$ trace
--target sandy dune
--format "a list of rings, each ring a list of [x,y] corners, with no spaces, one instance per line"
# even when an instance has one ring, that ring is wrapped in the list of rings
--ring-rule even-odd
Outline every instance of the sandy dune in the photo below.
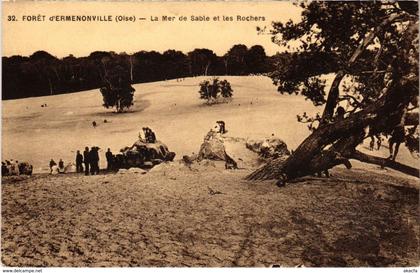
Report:
[[[161,165],[147,173],[106,174],[90,177],[75,174],[55,175],[43,174],[50,158],[62,158],[66,162],[73,160],[76,149],[95,145],[115,151],[134,142],[140,128],[146,125],[154,129],[158,137],[177,153],[177,158],[198,151],[204,136],[217,119],[225,119],[230,137],[261,138],[274,134],[284,140],[292,150],[309,134],[305,126],[296,122],[296,113],[321,111],[300,96],[279,95],[267,77],[227,77],[235,90],[232,104],[205,106],[198,99],[197,86],[201,78],[187,78],[183,82],[171,81],[136,85],[136,101],[132,112],[118,115],[102,107],[100,93],[96,90],[64,95],[8,101],[3,102],[2,159],[11,158],[30,161],[39,174],[29,178],[2,178],[2,262],[9,266],[269,266],[273,264],[288,266],[418,266],[419,227],[418,208],[419,181],[394,171],[354,162],[352,171],[337,167],[332,170],[332,178],[305,177],[298,182],[279,189],[273,181],[263,182],[250,182],[242,179],[256,167],[248,162],[243,170],[225,170],[221,162],[204,162],[189,168],[177,162]],[[403,146],[398,159],[410,165],[418,165]],[[384,148],[373,153],[385,156],[388,152],[385,142]],[[227,148],[233,153],[241,148],[235,144]],[[94,119],[100,124],[96,129],[90,125]],[[368,152],[365,144],[361,150]],[[244,153],[241,157],[252,158]],[[110,123],[101,123],[106,118]],[[49,107],[41,108],[45,102]]]
[[[202,166],[193,166],[191,170],[177,163],[162,166],[147,174],[113,174],[88,177],[73,175],[55,176],[39,175],[24,181],[3,183],[2,192],[2,262],[10,266],[268,266],[275,264],[294,266],[301,264],[308,266],[415,266],[418,262],[418,248],[419,236],[417,210],[418,206],[418,188],[412,186],[415,181],[391,175],[368,173],[363,169],[354,169],[351,173],[341,168],[335,168],[332,179],[305,178],[303,182],[279,188],[272,182],[249,182],[242,179],[249,171],[226,171],[221,164]]]
[[[308,133],[305,125],[296,123],[296,113],[321,111],[300,96],[280,95],[267,77],[226,77],[232,84],[234,95],[233,103],[207,106],[198,98],[198,85],[205,77],[188,78],[181,82],[175,80],[133,85],[136,89],[134,106],[129,113],[117,114],[102,107],[102,96],[98,90],[62,95],[24,99],[3,102],[3,121],[2,158],[32,161],[36,172],[45,172],[51,157],[58,161],[61,157],[66,163],[74,160],[76,150],[95,145],[102,148],[101,155],[103,160],[106,147],[110,147],[114,152],[134,142],[140,129],[145,125],[154,129],[158,138],[164,142],[182,159],[182,155],[197,152],[204,136],[217,120],[225,120],[229,135],[241,137],[258,138],[269,136],[273,133],[286,141],[291,148],[297,146]],[[100,125],[94,129],[91,123],[95,120]],[[40,107],[47,102],[48,108]],[[104,118],[111,123],[103,124]],[[101,165],[105,166],[104,159]]]

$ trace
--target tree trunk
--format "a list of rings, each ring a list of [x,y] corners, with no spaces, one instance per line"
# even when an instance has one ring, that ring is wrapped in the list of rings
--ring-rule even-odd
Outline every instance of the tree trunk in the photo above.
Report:
[[[205,76],[207,76],[208,70],[209,67],[211,63],[209,62],[208,62],[205,68]]]
[[[384,95],[375,102],[360,111],[353,114],[347,118],[321,126],[302,142],[302,143],[286,161],[274,160],[249,175],[247,179],[253,180],[266,179],[277,179],[285,181],[322,171],[339,164],[344,164],[348,167],[352,166],[345,159],[350,157],[354,158],[355,149],[362,141],[364,137],[364,129],[368,126],[380,120],[384,121],[392,127],[396,125],[399,121],[394,118],[397,113],[402,112],[409,102],[410,97],[417,94],[411,94],[403,88],[403,84],[398,83],[398,86],[393,86],[389,93],[387,87],[384,91]],[[325,146],[333,144],[328,150],[324,150]],[[408,168],[398,168],[403,171],[408,170]],[[406,174],[412,174],[413,170],[409,170]],[[403,97],[401,91],[405,92]],[[396,165],[391,163],[390,167]],[[371,159],[371,163],[375,162]]]
[[[226,59],[224,59],[225,73],[225,75],[228,75],[228,60]]]
[[[50,79],[48,76],[47,80],[48,79],[50,91],[50,95],[53,95],[53,87]]]
[[[341,82],[345,75],[345,70],[343,69],[338,71],[331,85],[326,104],[322,117],[323,121],[329,120],[333,117],[334,111],[338,101],[339,95],[339,86]],[[352,66],[361,54],[373,40],[375,38],[376,34],[381,32],[384,27],[397,19],[402,16],[399,14],[395,14],[390,16],[385,20],[373,31],[367,34],[359,46],[353,53],[348,62],[346,66],[347,68]]]
[[[132,84],[133,82],[133,63],[132,56],[131,54],[129,58],[130,62],[130,78]]]
[[[323,171],[336,165],[341,164],[345,164],[349,169],[351,165],[347,158],[354,157],[362,158],[355,150],[358,144],[363,141],[365,128],[375,123],[384,122],[391,127],[396,125],[392,115],[397,115],[408,105],[410,96],[409,91],[402,93],[403,80],[391,85],[393,90],[384,89],[383,95],[376,101],[362,110],[351,115],[347,118],[330,123],[334,114],[334,110],[337,105],[339,94],[339,86],[341,81],[345,75],[345,69],[338,71],[334,80],[330,88],[326,104],[322,117],[322,122],[318,129],[313,132],[309,137],[305,139],[292,155],[285,161],[278,159],[272,161],[249,175],[247,178],[252,180],[261,179],[278,179],[282,181],[289,181],[295,178]],[[345,68],[350,68],[362,53],[373,40],[377,33],[380,33],[384,27],[398,19],[402,15],[394,14],[385,19],[379,26],[365,36],[358,48],[354,51]],[[404,167],[399,169],[412,174],[415,172]],[[372,162],[380,162],[377,160],[375,161],[371,158],[367,158]],[[329,149],[325,150],[327,145],[332,145]],[[396,164],[387,163],[393,166]]]

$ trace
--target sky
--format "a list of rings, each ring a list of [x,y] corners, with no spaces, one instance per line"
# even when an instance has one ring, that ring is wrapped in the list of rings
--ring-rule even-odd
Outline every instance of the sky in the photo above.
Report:
[[[267,54],[271,55],[284,50],[270,41],[271,35],[259,35],[256,30],[256,26],[269,27],[272,21],[286,21],[290,19],[298,21],[300,17],[301,9],[289,2],[141,2],[33,2],[3,2],[2,31],[2,56],[20,55],[27,56],[38,50],[44,50],[59,58],[72,54],[77,57],[86,56],[95,51],[110,51],[132,53],[143,50],[149,51],[154,50],[162,52],[168,49],[180,50],[186,53],[196,48],[209,48],[219,55],[223,55],[235,44],[244,44],[249,47],[256,44],[262,45],[265,49]],[[49,22],[49,17],[57,15],[83,15],[112,16],[113,22]],[[265,17],[265,21],[250,21],[240,22],[235,19],[239,16],[258,16]],[[136,22],[115,22],[116,16],[136,17]],[[210,22],[191,21],[191,16],[210,16]],[[162,21],[162,16],[175,16],[175,22]],[[234,21],[223,21],[223,16],[233,17]],[[186,16],[188,21],[179,21],[179,16]],[[33,16],[38,17],[41,21],[29,21]],[[213,21],[214,16],[219,16],[219,21]],[[151,21],[157,17],[159,21]],[[137,20],[141,17],[147,20]]]

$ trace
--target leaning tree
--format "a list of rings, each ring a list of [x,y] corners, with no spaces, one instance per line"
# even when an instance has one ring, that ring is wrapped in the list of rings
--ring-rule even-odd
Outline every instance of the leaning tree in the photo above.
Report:
[[[365,138],[373,134],[389,134],[399,124],[416,126],[419,122],[418,115],[418,2],[377,2],[313,2],[300,4],[303,9],[301,22],[290,21],[286,23],[274,22],[270,31],[273,42],[286,47],[293,41],[298,44],[287,60],[283,60],[271,77],[280,92],[293,93],[298,91],[315,104],[324,106],[323,113],[314,117],[300,116],[299,121],[311,123],[312,132],[286,160],[274,159],[246,177],[253,180],[266,179],[278,179],[280,184],[293,179],[325,170],[342,163],[351,169],[350,158],[391,168],[418,177],[419,170],[391,160],[362,153],[357,148]],[[335,77],[327,91],[321,76],[325,73],[334,73]],[[339,106],[345,108],[345,114],[338,117],[335,114]],[[413,144],[418,151],[418,141]]]

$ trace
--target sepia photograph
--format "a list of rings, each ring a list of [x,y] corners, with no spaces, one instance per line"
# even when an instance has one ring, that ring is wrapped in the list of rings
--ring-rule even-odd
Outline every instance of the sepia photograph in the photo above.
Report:
[[[41,270],[72,268],[233,268],[398,268],[398,272],[417,273],[420,259],[419,176],[419,6],[417,1],[246,1],[179,2],[132,1],[2,1],[1,125],[1,272],[22,272],[26,267]]]

